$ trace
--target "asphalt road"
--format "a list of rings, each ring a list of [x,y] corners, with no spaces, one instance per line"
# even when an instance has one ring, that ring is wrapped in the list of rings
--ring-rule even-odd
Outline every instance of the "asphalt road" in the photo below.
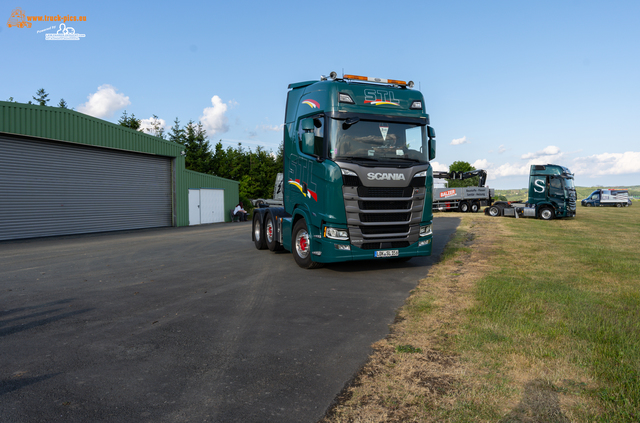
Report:
[[[435,219],[434,255],[405,263],[370,261],[337,264],[314,270],[300,270],[290,254],[256,250],[250,237],[250,223],[231,223],[182,228],[172,228],[6,242],[0,242],[0,422],[315,422],[321,418],[336,396],[367,359],[372,343],[385,337],[399,307],[436,260],[460,220],[440,216]]]

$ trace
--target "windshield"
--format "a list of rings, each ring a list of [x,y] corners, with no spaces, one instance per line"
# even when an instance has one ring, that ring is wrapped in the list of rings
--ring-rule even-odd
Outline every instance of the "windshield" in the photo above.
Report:
[[[425,126],[409,123],[387,122],[360,120],[347,120],[329,119],[330,131],[330,156],[332,160],[391,162],[395,164],[402,162],[409,164],[428,162],[428,143]]]
[[[564,181],[565,188],[570,189],[575,189],[574,182],[573,178],[565,178]]]

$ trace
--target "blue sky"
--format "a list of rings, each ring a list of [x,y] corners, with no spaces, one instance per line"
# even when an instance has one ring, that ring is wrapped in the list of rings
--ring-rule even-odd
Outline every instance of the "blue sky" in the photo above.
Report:
[[[359,1],[327,2],[285,1],[185,2],[84,2],[8,0],[0,8],[0,51],[4,61],[0,69],[0,100],[29,101],[39,88],[45,88],[54,106],[63,98],[77,110],[116,123],[124,110],[144,120],[155,114],[170,127],[177,116],[182,125],[191,120],[204,122],[212,145],[221,139],[224,144],[255,149],[259,145],[275,151],[281,140],[287,87],[289,83],[316,79],[333,71],[383,78],[413,80],[425,96],[426,106],[437,134],[438,152],[433,168],[444,171],[453,161],[462,160],[489,171],[489,185],[500,189],[525,187],[530,163],[558,163],[574,171],[577,185],[640,185],[640,1]],[[31,28],[9,28],[5,22],[17,6],[29,16],[86,16],[86,21],[66,23],[84,36],[77,40],[46,40],[46,35],[58,32],[59,22],[34,22]]]

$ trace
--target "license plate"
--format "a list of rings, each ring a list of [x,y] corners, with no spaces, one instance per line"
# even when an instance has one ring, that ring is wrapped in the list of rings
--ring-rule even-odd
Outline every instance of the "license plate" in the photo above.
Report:
[[[399,255],[399,250],[384,250],[382,251],[375,251],[374,256],[375,257],[395,257]]]

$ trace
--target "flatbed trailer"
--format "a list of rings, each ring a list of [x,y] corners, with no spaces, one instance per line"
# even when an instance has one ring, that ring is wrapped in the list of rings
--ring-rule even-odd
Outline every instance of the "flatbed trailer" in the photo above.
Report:
[[[480,179],[477,187],[456,187],[452,188],[444,187],[434,187],[433,192],[433,210],[445,211],[478,212],[484,206],[491,206],[495,193],[494,189],[484,186],[485,184],[487,175],[485,170],[480,169],[466,172],[446,172],[434,171],[434,178],[444,179],[463,180],[478,176]]]

